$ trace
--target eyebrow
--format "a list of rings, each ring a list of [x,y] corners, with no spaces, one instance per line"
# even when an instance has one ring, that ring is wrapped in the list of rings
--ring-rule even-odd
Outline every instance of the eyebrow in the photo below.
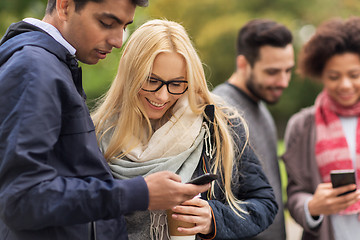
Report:
[[[169,80],[167,81],[179,80],[183,80],[186,78],[182,76],[179,76],[181,77],[177,77]],[[156,76],[154,77],[160,80],[165,81],[164,79],[163,79],[159,76],[153,73],[151,73],[152,76]]]
[[[124,24],[124,22],[120,19],[114,15],[109,13],[102,13],[101,16],[104,17],[109,18],[114,20],[119,24]],[[124,25],[128,25],[133,23],[133,21],[134,20],[130,21]]]

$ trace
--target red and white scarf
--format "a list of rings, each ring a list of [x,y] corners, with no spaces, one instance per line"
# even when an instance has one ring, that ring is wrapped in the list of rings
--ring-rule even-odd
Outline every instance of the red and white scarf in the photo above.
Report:
[[[330,170],[354,169],[348,145],[347,143],[339,116],[358,116],[358,121],[356,131],[356,168],[357,183],[360,183],[359,179],[360,177],[360,102],[350,107],[344,107],[339,104],[330,98],[325,90],[319,94],[315,102],[316,139],[315,152],[317,163],[323,182],[330,182]],[[360,212],[360,201],[359,201],[340,213],[341,214],[352,214]]]

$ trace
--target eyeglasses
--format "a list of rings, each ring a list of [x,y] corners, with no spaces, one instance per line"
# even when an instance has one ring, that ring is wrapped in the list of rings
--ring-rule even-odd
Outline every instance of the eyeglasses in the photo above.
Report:
[[[142,85],[141,89],[148,92],[155,92],[159,90],[163,85],[166,85],[167,89],[167,91],[171,94],[178,95],[182,94],[186,92],[188,88],[188,82],[184,80],[175,80],[165,81],[161,79],[152,76],[148,78],[148,80]]]

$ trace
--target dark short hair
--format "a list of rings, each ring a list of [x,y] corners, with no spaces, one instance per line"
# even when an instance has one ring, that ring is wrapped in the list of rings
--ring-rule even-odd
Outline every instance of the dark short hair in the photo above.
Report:
[[[105,0],[73,0],[75,4],[75,11],[79,11],[89,2],[102,2]],[[48,3],[46,9],[46,14],[51,14],[54,10],[56,7],[56,0],[48,0]],[[148,6],[148,0],[130,0],[134,5],[144,7]]]
[[[360,17],[352,17],[347,20],[345,20],[338,18],[334,18],[324,22],[318,28],[315,33],[307,43],[303,47],[300,52],[298,60],[298,73],[304,76],[318,78],[321,76],[326,63],[329,59],[335,55],[349,52],[357,54],[360,56]]]
[[[284,47],[291,43],[292,43],[292,35],[289,29],[283,25],[271,20],[263,19],[255,19],[250,21],[239,30],[236,44],[237,54],[240,55],[244,55],[248,62],[253,66],[255,62],[259,57],[259,50],[262,46],[269,45],[275,47]]]

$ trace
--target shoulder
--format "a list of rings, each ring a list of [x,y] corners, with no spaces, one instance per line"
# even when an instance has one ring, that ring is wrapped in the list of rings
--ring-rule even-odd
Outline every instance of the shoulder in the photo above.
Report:
[[[55,65],[59,65],[61,62],[56,56],[45,49],[37,46],[25,46],[23,49],[16,52],[15,53],[13,57],[8,60],[10,60],[13,58],[17,58],[17,61],[21,62],[25,62],[27,63],[25,67],[27,66],[33,68],[46,69],[51,68]],[[41,64],[43,65],[38,65]]]
[[[45,49],[35,46],[26,46],[21,49],[22,50],[16,51],[8,60],[5,64],[9,67],[7,68],[10,72],[13,69],[17,69],[17,72],[22,74],[20,75],[29,80],[39,81],[45,78],[48,79],[55,79],[53,78],[62,79],[56,76],[71,76],[70,70],[65,63],[59,60],[56,56]],[[51,81],[46,81],[49,83]]]
[[[237,99],[241,97],[237,89],[233,86],[226,82],[219,85],[213,89],[212,93],[220,97],[226,101],[228,103],[232,105],[236,104],[237,100]]]
[[[218,96],[220,96],[224,99],[231,104],[236,100],[233,98],[240,98],[241,96],[241,94],[239,94],[239,90],[234,86],[226,82],[219,85],[213,89],[212,93]]]
[[[31,46],[26,46],[15,52],[0,68],[0,80],[4,86],[16,86],[16,90],[11,90],[22,94],[26,93],[29,98],[36,96],[40,98],[48,98],[57,96],[61,96],[70,89],[74,88],[72,81],[72,76],[70,71],[66,64],[62,62],[54,55],[41,47]]]
[[[287,129],[292,129],[297,128],[295,129],[302,128],[303,128],[308,125],[314,121],[315,113],[315,108],[316,107],[312,106],[303,109],[297,113],[292,116],[289,120],[287,125]]]
[[[225,82],[225,83],[220,84],[215,87],[215,88],[211,91],[216,94],[221,93],[224,91],[229,91],[227,90],[232,89],[230,85]]]
[[[285,133],[285,135],[284,139],[288,149],[289,148],[295,143],[298,143],[299,139],[301,139],[310,134],[315,123],[315,108],[316,107],[312,106],[303,109],[297,113],[292,116],[288,122]]]

